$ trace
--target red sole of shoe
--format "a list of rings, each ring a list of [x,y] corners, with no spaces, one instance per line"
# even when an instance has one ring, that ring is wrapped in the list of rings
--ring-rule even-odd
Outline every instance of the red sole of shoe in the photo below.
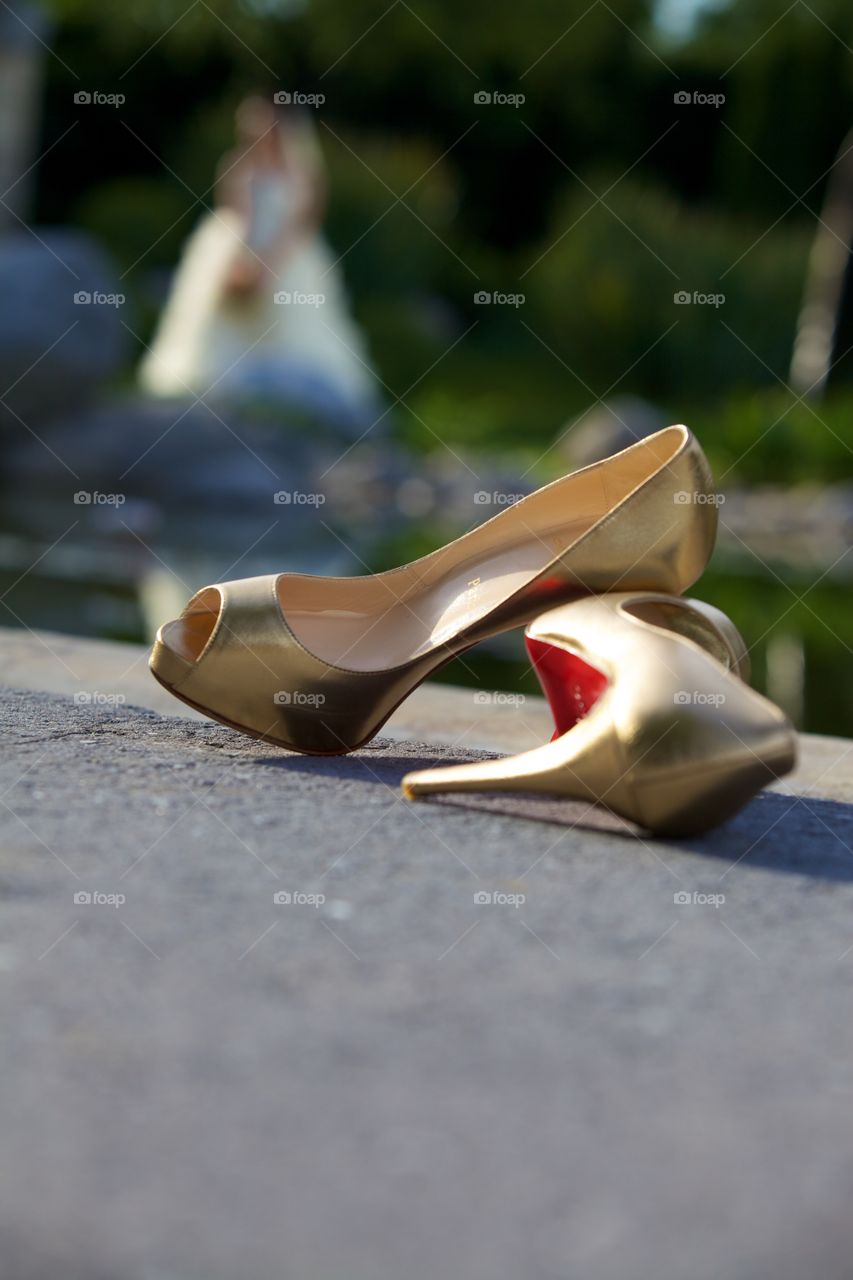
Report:
[[[552,740],[561,737],[586,716],[607,688],[608,680],[603,673],[576,655],[558,646],[526,636],[525,641],[528,653],[552,712],[556,728]]]

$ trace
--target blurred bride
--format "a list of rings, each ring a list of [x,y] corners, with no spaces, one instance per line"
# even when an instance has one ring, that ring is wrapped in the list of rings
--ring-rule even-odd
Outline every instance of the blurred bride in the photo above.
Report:
[[[325,202],[325,179],[321,155],[309,120],[298,113],[276,107],[258,96],[243,101],[236,114],[238,146],[221,161],[214,204],[187,241],[159,327],[138,374],[143,388],[153,395],[175,397],[188,395],[293,401],[348,415],[375,402],[376,391],[361,334],[349,314],[340,273],[320,232]]]

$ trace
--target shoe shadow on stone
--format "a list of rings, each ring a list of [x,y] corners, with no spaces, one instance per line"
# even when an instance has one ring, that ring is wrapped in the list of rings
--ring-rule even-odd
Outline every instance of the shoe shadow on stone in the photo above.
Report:
[[[723,870],[733,867],[752,867],[836,882],[853,882],[853,804],[769,791],[761,793],[730,821],[700,838],[689,838],[678,842],[679,846],[726,864]]]
[[[722,874],[731,867],[750,867],[838,882],[853,882],[853,805],[818,799],[768,792],[758,796],[733,818],[703,835],[677,838],[653,836],[600,806],[543,795],[472,794],[428,797],[423,803],[476,810],[585,831],[605,833],[648,845],[652,840],[720,862]]]
[[[691,851],[729,866],[752,867],[834,881],[853,882],[853,805],[765,790],[729,821],[701,836],[664,839],[667,845]],[[544,794],[480,792],[434,795],[418,800],[418,807],[466,810],[576,830],[620,836],[636,844],[660,840],[601,806]],[[384,785],[397,790],[404,775],[415,769],[492,758],[493,753],[467,751],[458,755],[436,745],[376,740],[366,748],[344,757],[312,757],[283,754],[257,759],[256,763],[298,773]]]
[[[460,753],[439,745],[376,739],[364,748],[345,756],[333,757],[303,756],[286,753],[257,759],[256,764],[302,774],[316,775],[348,781],[356,780],[387,785],[398,792],[403,778],[407,773],[440,765],[447,766],[499,758],[496,753],[470,750]],[[447,809],[463,809],[575,828],[636,835],[639,829],[602,806],[555,796],[520,793],[480,792],[429,796],[418,802],[419,807],[425,805]]]
[[[256,765],[302,775],[312,775],[345,781],[361,781],[374,784],[379,783],[389,786],[399,793],[403,777],[412,770],[436,766],[466,763],[472,759],[490,759],[490,752],[455,754],[441,747],[420,743],[401,743],[393,740],[377,738],[366,746],[346,755],[334,756],[314,756],[283,752],[254,758]]]

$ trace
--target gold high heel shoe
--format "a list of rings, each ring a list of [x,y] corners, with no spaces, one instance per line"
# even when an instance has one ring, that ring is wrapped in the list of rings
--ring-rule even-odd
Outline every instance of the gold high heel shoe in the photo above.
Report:
[[[524,791],[549,793],[596,802],[658,835],[696,834],[728,819],[767,783],[794,768],[796,754],[794,729],[781,711],[743,682],[748,674],[747,652],[736,628],[721,612],[702,602],[649,593],[620,593],[573,602],[543,614],[527,630],[528,648],[555,717],[557,732],[550,743],[514,757],[409,773],[402,782],[407,798],[442,792],[483,791]]]
[[[401,568],[373,576],[344,579],[283,573],[208,586],[191,599],[181,617],[160,627],[150,660],[152,674],[178,698],[228,726],[292,750],[317,754],[342,754],[368,742],[404,698],[428,675],[476,642],[531,620],[545,608],[580,594],[623,588],[645,588],[680,593],[700,576],[714,546],[717,516],[711,475],[701,448],[686,427],[674,425],[613,456],[549,484],[442,549]]]

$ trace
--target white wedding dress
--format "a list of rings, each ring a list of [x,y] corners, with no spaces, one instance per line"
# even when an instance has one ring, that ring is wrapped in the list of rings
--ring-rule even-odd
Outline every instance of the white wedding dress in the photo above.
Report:
[[[261,257],[276,241],[294,206],[290,183],[285,173],[253,173],[249,218],[228,207],[208,212],[188,239],[158,329],[138,374],[142,386],[149,394],[166,397],[234,397],[308,400],[351,411],[376,403],[376,388],[362,335],[349,313],[341,274],[323,237],[317,232],[290,254],[277,277],[246,298],[229,295],[224,287],[232,262],[253,248]]]

